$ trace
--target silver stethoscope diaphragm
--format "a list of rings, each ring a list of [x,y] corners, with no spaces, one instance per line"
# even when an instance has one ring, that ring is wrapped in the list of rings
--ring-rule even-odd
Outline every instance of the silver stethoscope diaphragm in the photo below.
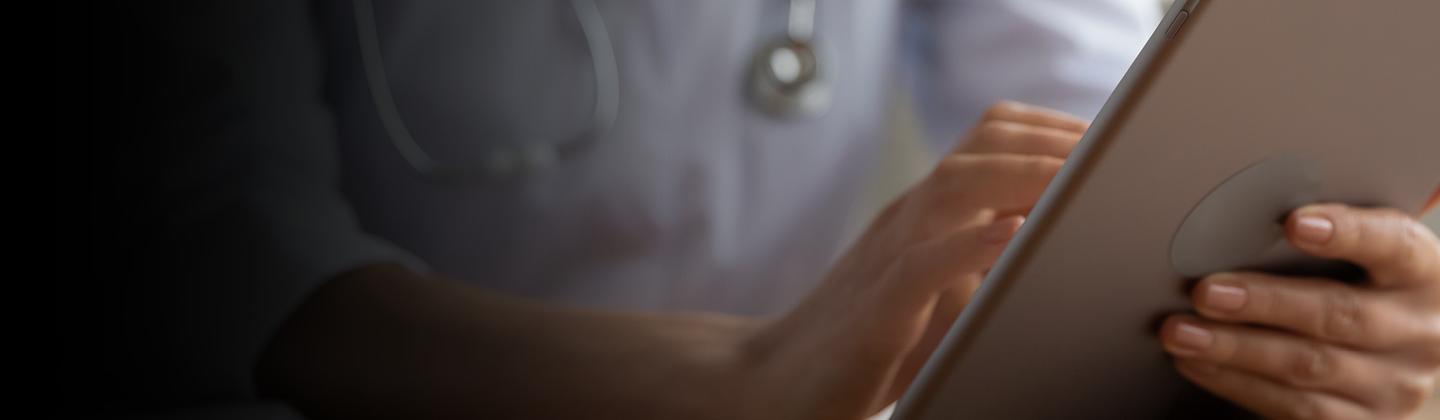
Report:
[[[748,80],[748,99],[758,110],[775,117],[812,117],[824,114],[832,102],[832,87],[828,74],[824,71],[822,58],[813,44],[813,34],[816,0],[791,0],[787,23],[787,33],[763,44],[757,49],[752,58]]]

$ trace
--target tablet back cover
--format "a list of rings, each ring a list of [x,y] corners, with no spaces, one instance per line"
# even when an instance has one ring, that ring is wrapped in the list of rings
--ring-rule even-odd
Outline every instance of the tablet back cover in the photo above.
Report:
[[[1173,369],[1154,333],[1165,314],[1187,311],[1185,279],[1172,264],[1172,242],[1183,221],[1215,188],[1247,168],[1282,155],[1311,161],[1318,175],[1318,201],[1390,206],[1415,214],[1440,185],[1440,43],[1440,2],[1429,0],[1178,0],[1023,228],[901,402],[894,419],[1137,419],[1170,417],[1187,384]],[[1262,259],[1285,253],[1286,249],[1271,249]],[[1184,24],[1169,32],[1183,11]]]

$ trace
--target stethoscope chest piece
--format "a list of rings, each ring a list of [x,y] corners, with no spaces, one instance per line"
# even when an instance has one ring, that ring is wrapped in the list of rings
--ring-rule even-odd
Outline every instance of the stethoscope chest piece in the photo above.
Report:
[[[786,35],[771,40],[756,50],[752,58],[747,83],[747,99],[759,110],[768,115],[781,118],[798,117],[815,117],[826,113],[832,101],[832,84],[825,69],[825,57],[820,55],[813,40],[815,11],[815,0],[790,0]]]
[[[748,83],[748,99],[756,108],[769,115],[777,117],[812,117],[824,114],[832,102],[832,88],[828,75],[823,71],[821,58],[810,42],[799,42],[790,37],[779,37],[757,49],[752,60]]]

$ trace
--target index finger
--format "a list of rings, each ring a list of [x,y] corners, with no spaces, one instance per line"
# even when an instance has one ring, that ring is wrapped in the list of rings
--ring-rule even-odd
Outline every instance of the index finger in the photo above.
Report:
[[[1292,245],[1319,257],[1351,261],[1363,267],[1370,273],[1372,282],[1380,286],[1406,286],[1421,282],[1440,283],[1440,242],[1430,230],[1407,214],[1394,209],[1364,209],[1332,204],[1307,206],[1296,211],[1288,218],[1285,230]]]
[[[941,206],[966,208],[992,208],[1004,213],[1033,207],[1063,165],[1064,159],[1042,155],[986,154],[982,155],[954,155],[943,158],[936,167],[932,176],[935,197]],[[956,217],[962,213],[950,212]]]
[[[1091,123],[1077,116],[1053,109],[1011,101],[1001,101],[987,110],[981,119],[982,123],[988,120],[1006,121],[1084,133]]]

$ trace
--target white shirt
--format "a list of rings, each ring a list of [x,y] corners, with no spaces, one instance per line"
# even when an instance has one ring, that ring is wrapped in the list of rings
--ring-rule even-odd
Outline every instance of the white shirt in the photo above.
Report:
[[[572,303],[649,310],[708,310],[744,314],[777,314],[808,292],[840,249],[840,233],[881,143],[890,88],[905,82],[915,93],[935,150],[943,150],[993,101],[1011,98],[1093,117],[1159,20],[1153,0],[819,1],[815,34],[834,76],[834,105],[818,119],[777,120],[755,111],[744,100],[745,69],[755,46],[784,32],[785,0],[682,1],[598,0],[620,69],[620,108],[615,129],[579,155],[539,174],[467,186],[441,186],[428,181],[404,162],[381,128],[359,62],[351,3],[325,0],[313,8],[295,1],[254,1],[209,4],[194,9],[169,40],[222,81],[214,93],[188,98],[170,127],[191,143],[173,164],[155,207],[166,225],[152,251],[166,267],[126,298],[146,314],[115,314],[113,321],[138,335],[171,338],[163,348],[124,341],[136,358],[116,368],[164,378],[163,389],[141,391],[169,401],[212,401],[253,396],[250,376],[259,353],[289,314],[324,280],[364,264],[395,259],[502,292]],[[553,140],[582,127],[593,102],[593,82],[585,40],[567,1],[391,1],[375,4],[381,49],[398,110],[420,145],[443,162],[460,163],[475,159],[491,145]]]
[[[1093,117],[1159,20],[1154,0],[995,0],[903,3],[894,1],[820,1],[815,12],[816,43],[834,80],[834,105],[820,118],[778,119],[755,110],[744,98],[747,70],[756,46],[785,33],[788,0],[699,2],[657,1],[597,1],[614,48],[620,73],[620,107],[615,128],[581,153],[542,173],[464,186],[437,185],[406,164],[379,124],[357,55],[349,2],[324,8],[330,79],[343,81],[328,95],[336,112],[346,192],[366,229],[412,252],[440,273],[507,293],[581,304],[649,310],[701,310],[748,314],[779,314],[807,292],[837,255],[841,232],[882,141],[888,95],[903,61],[937,150],[947,149],[983,108],[1000,99],[1017,99]],[[569,1],[503,2],[439,1],[420,3],[380,1],[375,7],[383,61],[400,115],[420,146],[443,163],[456,166],[484,161],[490,149],[532,142],[558,142],[585,128],[595,99],[594,79],[585,38]]]

